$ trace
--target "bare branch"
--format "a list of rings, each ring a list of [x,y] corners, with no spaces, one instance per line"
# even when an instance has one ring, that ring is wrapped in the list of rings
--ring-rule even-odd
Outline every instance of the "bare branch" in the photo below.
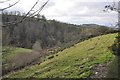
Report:
[[[25,20],[25,19],[30,13],[37,4],[38,4],[39,0],[37,0],[37,1],[33,6],[28,12],[28,13],[22,18],[23,19],[18,22],[13,24],[17,24],[20,23]]]
[[[50,0],[47,0],[40,8],[30,15],[30,17],[31,17],[35,16],[36,12],[38,15],[47,4],[49,1]]]
[[[114,1],[113,4],[114,5],[107,5],[105,6],[105,10],[102,11],[108,12],[109,10],[112,11],[117,11],[118,13],[118,9],[114,6],[116,5]]]
[[[33,7],[30,9],[30,11],[19,21],[18,22],[15,21],[15,22],[7,22],[8,25],[11,25],[12,24],[12,25],[16,25],[22,22],[26,19],[26,17],[32,17],[35,16],[36,13],[39,14],[48,2],[49,0],[44,3],[38,10],[36,10],[34,13],[31,14],[31,15],[29,15],[32,10],[33,10],[34,7],[38,4],[39,0],[37,0],[37,2],[33,5]],[[29,16],[28,15],[29,15]],[[4,25],[5,26],[5,25]]]
[[[11,5],[10,5],[7,7],[0,9],[0,11],[3,11],[7,9],[12,7],[18,3],[19,3],[20,0],[18,0],[18,1]]]
[[[39,14],[45,6],[49,1],[49,0],[47,2],[41,6],[41,8],[38,13]]]
[[[8,25],[12,24],[15,25],[24,21],[25,19],[30,13],[37,4],[38,4],[39,0],[37,0],[33,6],[32,7],[27,13],[21,20],[17,22],[18,21],[12,22],[7,22]],[[5,25],[4,24],[4,26],[5,26]]]
[[[0,3],[4,3],[12,0],[7,0],[5,1],[0,1]]]

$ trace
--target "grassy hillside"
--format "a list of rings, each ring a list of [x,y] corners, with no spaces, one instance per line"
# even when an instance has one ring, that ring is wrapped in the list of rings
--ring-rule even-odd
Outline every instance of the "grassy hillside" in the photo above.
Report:
[[[39,54],[34,52],[34,54],[32,50],[28,49],[13,47],[3,47],[2,52],[3,52],[3,56],[2,60],[3,64],[2,67],[3,65],[3,74],[5,74],[11,71],[19,69],[27,65],[28,64],[32,63],[35,59],[39,57]]]
[[[5,76],[5,77],[18,78],[25,78],[29,77],[44,78],[58,77],[71,78],[84,78],[88,77],[92,74],[91,72],[91,68],[95,66],[94,65],[102,63],[105,63],[110,61],[114,59],[115,56],[112,54],[108,48],[109,47],[114,43],[115,36],[118,34],[109,34],[107,35],[100,36],[87,40],[86,40],[83,42],[81,42],[71,47],[66,49],[61,52],[59,52],[53,55],[48,56],[44,58],[43,57],[43,62],[40,64],[36,64],[35,66],[29,67],[19,71],[15,72],[13,72]]]

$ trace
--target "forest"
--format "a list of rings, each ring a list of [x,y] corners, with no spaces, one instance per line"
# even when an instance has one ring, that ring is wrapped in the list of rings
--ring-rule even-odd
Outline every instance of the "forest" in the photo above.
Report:
[[[15,13],[11,13],[13,12],[7,13],[3,13],[2,20],[3,24],[4,24],[2,29],[3,33],[3,38],[2,42],[4,47],[4,45],[9,45],[18,47],[27,48],[31,49],[32,47],[36,42],[40,44],[42,50],[43,49],[54,47],[59,47],[63,45],[63,44],[68,45],[68,46],[73,44],[84,40],[88,38],[93,37],[100,35],[111,33],[114,33],[115,31],[114,29],[106,26],[104,26],[93,24],[88,24],[78,25],[66,23],[61,22],[54,20],[47,20],[44,15],[40,15],[36,17],[27,17],[26,20],[21,22],[22,23],[14,24],[8,22],[13,22],[18,21],[24,17],[24,14],[22,15]]]

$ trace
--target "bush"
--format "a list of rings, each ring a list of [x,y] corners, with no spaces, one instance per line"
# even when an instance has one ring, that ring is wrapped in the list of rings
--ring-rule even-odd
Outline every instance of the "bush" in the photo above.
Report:
[[[50,59],[54,58],[54,55],[50,56],[47,58]]]

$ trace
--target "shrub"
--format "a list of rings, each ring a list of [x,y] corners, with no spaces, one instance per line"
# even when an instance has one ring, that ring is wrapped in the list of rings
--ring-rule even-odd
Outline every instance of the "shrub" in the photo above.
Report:
[[[50,59],[54,58],[54,55],[50,56],[47,58]]]

